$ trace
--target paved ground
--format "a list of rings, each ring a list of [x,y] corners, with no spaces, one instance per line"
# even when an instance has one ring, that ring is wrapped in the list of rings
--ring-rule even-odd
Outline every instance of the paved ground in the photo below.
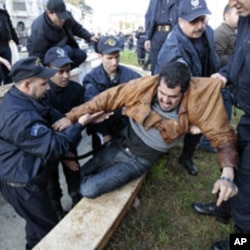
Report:
[[[24,250],[26,242],[25,241],[25,221],[15,213],[14,209],[6,202],[2,196],[1,191],[0,193],[0,246],[0,250]],[[70,198],[67,194],[65,182],[62,172],[60,174],[60,180],[64,191],[64,195],[62,199],[62,203],[65,210],[69,210],[70,208],[71,202]],[[84,132],[84,138],[81,143],[79,147],[79,154],[90,151],[90,139]],[[81,160],[81,165],[84,161],[86,160]]]

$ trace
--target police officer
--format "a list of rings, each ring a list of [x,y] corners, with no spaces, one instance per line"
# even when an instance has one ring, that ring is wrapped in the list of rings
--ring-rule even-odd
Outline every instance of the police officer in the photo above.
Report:
[[[94,35],[93,35],[73,18],[72,14],[66,10],[65,4],[63,0],[49,0],[47,3],[47,10],[42,14],[36,18],[32,24],[31,30],[31,34],[27,42],[27,48],[29,55],[33,55],[38,56],[41,60],[43,62],[45,54],[49,48],[57,46],[63,48],[67,51],[69,56],[72,60],[74,62],[73,67],[77,66],[84,62],[87,56],[85,50],[79,48],[78,44],[75,37],[79,37],[82,38],[88,42],[97,42],[98,38]]]
[[[238,185],[239,191],[237,196],[231,200],[231,207],[233,212],[234,226],[234,232],[240,234],[250,234],[250,156],[249,158],[250,150],[250,98],[249,100],[250,90],[249,72],[250,62],[250,52],[249,47],[250,35],[249,31],[250,27],[250,0],[230,0],[229,3],[231,7],[235,7],[239,15],[239,20],[237,30],[237,35],[233,53],[226,66],[221,69],[218,74],[213,75],[213,77],[218,77],[223,80],[225,84],[231,83],[234,85],[235,97],[235,101],[239,107],[243,110],[243,114],[240,120],[237,128],[240,163],[235,176],[235,184]],[[229,240],[224,241],[218,241],[213,244],[212,249],[221,250],[225,250],[230,249]]]
[[[12,205],[15,210],[26,222],[26,249],[31,249],[57,224],[57,219],[51,205],[47,189],[48,177],[54,162],[60,157],[67,153],[72,147],[76,147],[77,143],[81,137],[81,132],[86,124],[97,118],[101,114],[82,116],[76,124],[71,126],[62,132],[54,132],[49,125],[58,118],[62,117],[61,114],[44,105],[40,102],[44,97],[49,89],[49,87],[47,79],[51,77],[56,73],[56,69],[48,69],[41,65],[39,58],[33,56],[17,61],[13,66],[11,70],[11,75],[14,81],[14,85],[5,95],[0,107],[0,172],[0,189],[5,199]]]
[[[163,43],[177,21],[178,9],[178,5],[181,0],[150,0],[149,6],[145,15],[145,26],[146,34],[145,49],[150,52],[151,64],[151,71],[153,75],[155,67],[157,61],[157,57]]]
[[[83,93],[84,89],[80,84],[69,79],[72,60],[68,56],[67,52],[63,49],[59,47],[53,47],[47,51],[45,55],[44,62],[48,67],[53,68],[57,70],[56,74],[49,79],[49,83],[50,89],[48,92],[44,101],[46,104],[58,110],[63,114],[69,111],[75,106],[82,104],[84,102]],[[80,179],[79,170],[79,164],[77,160],[68,160],[62,159],[61,161],[68,189],[68,192],[72,200],[72,207],[79,201],[80,197],[78,194],[78,187]],[[60,161],[57,161],[53,169],[49,183],[49,194],[51,198],[52,206],[60,220],[64,215],[63,207],[62,207],[60,199],[62,198],[62,189],[60,188],[59,175],[58,169]],[[71,151],[75,157],[77,154],[77,149],[73,147]],[[67,164],[71,164],[74,170],[68,168]]]
[[[137,55],[138,64],[144,67],[146,54],[146,51],[144,47],[145,39],[145,32],[143,27],[141,26],[139,26],[138,30],[136,32],[135,36],[137,40],[137,45],[136,49]]]
[[[101,64],[95,68],[89,73],[85,76],[83,80],[84,94],[84,100],[85,102],[91,99],[98,94],[105,90],[123,83],[125,83],[133,79],[141,77],[138,73],[122,65],[119,65],[120,56],[120,52],[122,49],[120,42],[118,39],[112,36],[105,36],[100,39],[97,48],[98,56],[101,60]],[[123,128],[127,121],[126,117],[121,115],[122,108],[118,110],[116,110],[115,115],[103,123],[89,126],[88,133],[92,134],[92,145],[94,149],[98,148],[102,144],[108,141],[113,137],[119,136],[119,131]]]

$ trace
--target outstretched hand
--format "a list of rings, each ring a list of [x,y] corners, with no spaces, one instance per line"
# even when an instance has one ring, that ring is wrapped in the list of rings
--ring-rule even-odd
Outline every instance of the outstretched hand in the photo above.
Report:
[[[236,185],[231,181],[227,180],[222,178],[218,179],[215,183],[213,187],[212,193],[214,194],[218,194],[218,198],[216,204],[218,206],[220,206],[221,205],[223,201],[227,201],[230,198],[234,196],[238,193],[238,189]]]
[[[98,123],[102,122],[107,119],[112,115],[113,115],[113,112],[111,112],[105,113],[104,111],[100,111],[92,114],[87,113],[87,114],[81,116],[78,120],[78,122],[84,126],[90,123]]]

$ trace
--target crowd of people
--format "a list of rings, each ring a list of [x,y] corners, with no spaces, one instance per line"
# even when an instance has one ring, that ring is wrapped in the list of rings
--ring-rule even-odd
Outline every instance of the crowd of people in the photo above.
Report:
[[[45,11],[34,20],[27,46],[29,56],[11,65],[11,53],[8,46],[10,39],[19,43],[6,10],[0,3],[0,35],[0,56],[1,81],[14,83],[4,97],[0,106],[0,189],[4,198],[12,205],[18,215],[26,220],[26,249],[31,249],[66,215],[61,203],[62,194],[58,171],[62,164],[73,209],[82,197],[95,198],[105,193],[110,192],[147,172],[164,154],[168,154],[173,147],[183,141],[183,149],[178,161],[187,168],[189,175],[197,176],[199,170],[193,161],[193,154],[198,146],[209,153],[216,153],[221,174],[215,181],[212,192],[218,200],[211,202],[194,202],[191,207],[200,214],[215,216],[218,220],[227,223],[233,218],[235,234],[250,234],[250,164],[248,154],[250,135],[250,116],[248,64],[249,57],[250,0],[229,0],[222,14],[224,19],[223,23],[214,31],[206,22],[211,13],[205,0],[190,1],[184,0],[151,0],[145,15],[145,27],[140,26],[134,35],[137,40],[136,53],[139,65],[146,70],[151,65],[151,74],[145,77],[131,69],[119,63],[120,53],[124,48],[123,37],[107,36],[96,36],[78,23],[67,9],[63,0],[49,0]],[[94,45],[101,64],[85,75],[81,82],[70,81],[70,70],[78,66],[86,60],[88,54],[79,47],[75,37],[79,37]],[[93,157],[82,166],[78,165],[77,150],[84,129],[92,136]],[[233,104],[244,111],[236,130],[230,124]],[[229,238],[212,243],[212,250],[230,250]],[[128,37],[129,45],[133,49],[133,37]]]

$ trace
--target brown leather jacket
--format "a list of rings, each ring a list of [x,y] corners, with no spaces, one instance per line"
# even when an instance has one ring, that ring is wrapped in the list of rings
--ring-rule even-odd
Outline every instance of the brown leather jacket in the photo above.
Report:
[[[66,114],[71,121],[76,122],[79,117],[86,113],[93,113],[101,110],[108,111],[114,110],[119,107],[126,107],[126,115],[132,118],[138,123],[144,126],[146,130],[152,127],[159,129],[162,137],[168,143],[172,142],[190,131],[190,125],[196,125],[201,131],[210,141],[213,147],[217,147],[217,157],[220,167],[237,167],[236,135],[228,120],[224,107],[222,97],[220,93],[222,82],[218,79],[199,77],[192,77],[188,93],[182,100],[179,110],[179,122],[169,119],[165,119],[155,112],[151,110],[150,105],[153,98],[156,94],[158,85],[158,75],[154,76],[148,76],[140,78],[107,90],[103,92],[89,101],[77,107],[73,108],[70,112]]]

